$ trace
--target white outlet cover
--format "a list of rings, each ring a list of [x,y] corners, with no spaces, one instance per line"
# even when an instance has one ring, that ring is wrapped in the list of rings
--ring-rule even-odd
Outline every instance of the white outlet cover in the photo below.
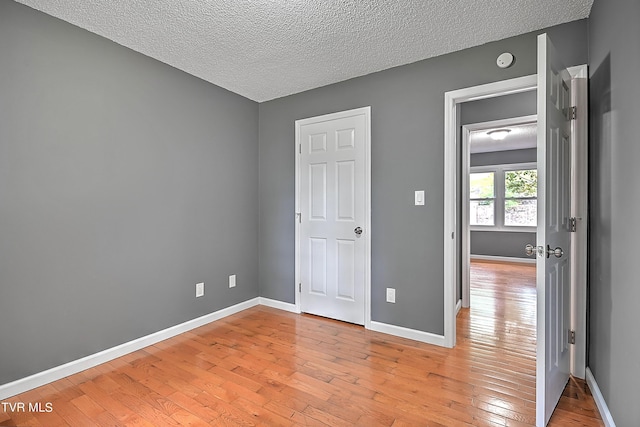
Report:
[[[390,303],[395,303],[395,288],[386,288],[386,301]]]
[[[196,284],[196,297],[200,297],[204,296],[204,282],[202,282]]]
[[[236,275],[230,275],[229,278],[229,288],[232,288],[236,286]]]

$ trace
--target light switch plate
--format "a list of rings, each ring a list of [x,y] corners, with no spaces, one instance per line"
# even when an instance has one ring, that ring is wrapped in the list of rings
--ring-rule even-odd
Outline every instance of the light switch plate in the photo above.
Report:
[[[386,288],[386,301],[390,303],[395,303],[395,288]]]
[[[425,205],[425,191],[423,190],[418,190],[420,191],[415,191],[415,205],[417,206],[421,206]]]
[[[229,278],[229,288],[232,288],[236,286],[236,275],[230,275]]]

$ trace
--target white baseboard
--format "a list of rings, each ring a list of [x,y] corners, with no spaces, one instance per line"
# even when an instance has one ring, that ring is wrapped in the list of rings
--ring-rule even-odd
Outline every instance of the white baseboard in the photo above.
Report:
[[[462,306],[462,301],[460,298],[456,304],[456,315],[458,314]]]
[[[295,304],[288,303],[261,297],[257,297],[252,299],[198,318],[188,321],[131,341],[35,374],[0,386],[0,401],[88,369],[141,349],[199,327],[258,305],[263,305],[289,312],[300,313]],[[371,330],[444,347],[444,336],[384,323],[371,321],[370,326]]]
[[[370,328],[371,330],[397,336],[443,347],[445,346],[445,340],[443,335],[438,335],[431,333],[403,327],[379,322],[371,321]]]
[[[529,258],[508,257],[500,256],[477,255],[471,254],[470,257],[471,260],[490,261],[512,263],[516,263],[535,264],[537,259]]]
[[[604,398],[589,367],[586,367],[586,381],[589,387],[594,400],[606,427],[616,427],[615,423]]]
[[[295,304],[288,303],[263,297],[259,297],[259,304],[262,305],[294,313],[300,314],[300,311]]]
[[[235,305],[151,334],[79,359],[50,369],[0,386],[0,400],[5,399],[93,367],[175,336],[255,306],[260,304],[258,297]]]

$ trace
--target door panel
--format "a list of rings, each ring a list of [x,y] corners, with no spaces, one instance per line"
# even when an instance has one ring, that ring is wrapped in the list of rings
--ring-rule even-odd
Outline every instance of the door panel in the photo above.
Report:
[[[355,267],[357,262],[355,258],[356,252],[355,244],[353,240],[347,240],[339,239],[336,241],[337,245],[337,278],[337,293],[336,297],[350,301],[356,301]]]
[[[309,292],[316,295],[323,296],[327,296],[327,277],[326,273],[327,269],[327,244],[326,239],[320,238],[309,238],[309,257],[308,261],[309,267],[309,281],[310,285]]]
[[[366,198],[365,145],[367,118],[360,112],[352,114],[330,119],[323,117],[303,120],[299,124],[298,138],[300,142],[299,163],[300,172],[298,201],[300,209],[299,242],[300,259],[301,311],[364,325],[365,315],[365,277],[366,255],[364,234],[355,233],[358,226],[365,232]]]
[[[350,160],[348,161],[344,161],[336,162],[336,167],[337,173],[336,184],[337,201],[338,205],[337,210],[337,220],[342,221],[355,221],[355,162]]]
[[[571,78],[547,36],[543,34],[538,37],[538,186],[538,206],[537,311],[537,383],[536,388],[537,408],[536,425],[545,426],[551,416],[569,378],[570,367],[569,336],[570,322],[571,262],[571,234],[570,230],[571,202],[571,139],[569,114],[571,105]],[[559,247],[557,254],[552,252]]]
[[[326,180],[327,167],[327,163],[309,164],[309,210],[311,219],[316,220],[326,220],[327,204],[327,178]]]

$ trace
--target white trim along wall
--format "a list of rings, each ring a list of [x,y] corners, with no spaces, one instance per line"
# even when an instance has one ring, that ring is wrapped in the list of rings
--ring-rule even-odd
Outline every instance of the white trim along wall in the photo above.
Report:
[[[155,344],[162,341],[256,306],[261,305],[293,313],[300,313],[296,305],[261,297],[257,297],[235,305],[168,328],[99,352],[32,375],[0,386],[0,401],[91,368]],[[379,322],[370,322],[370,330],[436,345],[443,346],[443,336]]]
[[[16,395],[96,366],[178,335],[215,321],[258,305],[261,298],[255,298],[232,306],[168,328],[128,342],[38,373],[0,386],[0,400]]]
[[[510,257],[499,256],[479,255],[473,255],[469,255],[471,260],[485,261],[494,262],[508,263],[521,264],[537,264],[535,259],[522,258]]]
[[[605,426],[608,427],[617,427],[613,419],[612,415],[595,379],[590,369],[586,367],[586,381],[588,385]]]

